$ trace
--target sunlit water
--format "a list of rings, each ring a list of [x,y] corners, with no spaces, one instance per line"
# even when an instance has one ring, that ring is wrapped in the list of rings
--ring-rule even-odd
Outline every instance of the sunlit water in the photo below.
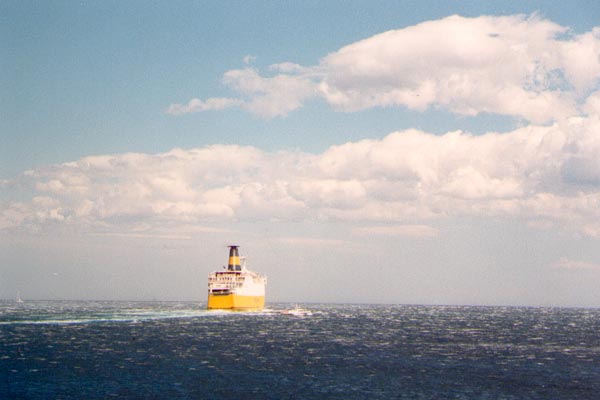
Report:
[[[293,305],[272,304],[270,310],[243,313],[204,311],[201,304],[157,302],[28,302],[21,304],[0,302],[0,398],[49,399],[102,399],[111,397],[145,399],[304,399],[592,399],[600,398],[600,310],[586,309],[356,305],[305,305],[314,315],[302,317],[283,315],[278,311]]]

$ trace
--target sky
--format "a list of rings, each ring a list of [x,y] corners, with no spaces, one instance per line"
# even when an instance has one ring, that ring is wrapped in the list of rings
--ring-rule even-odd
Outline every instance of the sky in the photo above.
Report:
[[[250,268],[268,275],[267,302],[323,302],[600,307],[600,9],[596,1],[471,1],[141,2],[4,1],[0,8],[0,298],[13,298],[18,290],[24,299],[206,300],[207,275],[227,262],[227,244],[238,244]]]

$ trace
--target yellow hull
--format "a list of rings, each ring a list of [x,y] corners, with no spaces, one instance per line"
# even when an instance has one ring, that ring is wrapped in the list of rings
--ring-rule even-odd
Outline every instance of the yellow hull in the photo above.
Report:
[[[264,296],[244,296],[232,294],[224,295],[217,295],[209,294],[207,308],[210,309],[262,309],[264,306],[265,300]]]

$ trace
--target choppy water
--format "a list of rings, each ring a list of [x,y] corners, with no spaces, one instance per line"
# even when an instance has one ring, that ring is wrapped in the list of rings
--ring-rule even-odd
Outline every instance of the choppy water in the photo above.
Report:
[[[20,304],[0,303],[0,398],[49,399],[101,399],[113,397],[143,399],[368,399],[598,399],[600,395],[600,310],[582,309],[351,305],[307,305],[315,314],[305,317],[284,316],[276,310],[292,306],[283,304],[271,305],[273,309],[255,313],[212,312],[201,309],[201,305],[190,303],[76,302],[29,302]]]

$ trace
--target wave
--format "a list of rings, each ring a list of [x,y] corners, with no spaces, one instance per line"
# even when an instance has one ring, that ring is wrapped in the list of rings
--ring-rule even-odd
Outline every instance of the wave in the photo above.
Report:
[[[181,310],[175,311],[171,310],[167,311],[139,310],[130,310],[109,315],[105,313],[94,315],[87,314],[79,316],[70,314],[68,315],[58,316],[54,313],[50,315],[37,315],[33,318],[27,319],[16,319],[0,321],[0,325],[42,325],[46,324],[63,325],[81,324],[102,323],[134,323],[153,320],[182,319],[239,315],[254,315],[261,316],[274,314],[277,311],[268,309],[257,311],[206,310]]]

